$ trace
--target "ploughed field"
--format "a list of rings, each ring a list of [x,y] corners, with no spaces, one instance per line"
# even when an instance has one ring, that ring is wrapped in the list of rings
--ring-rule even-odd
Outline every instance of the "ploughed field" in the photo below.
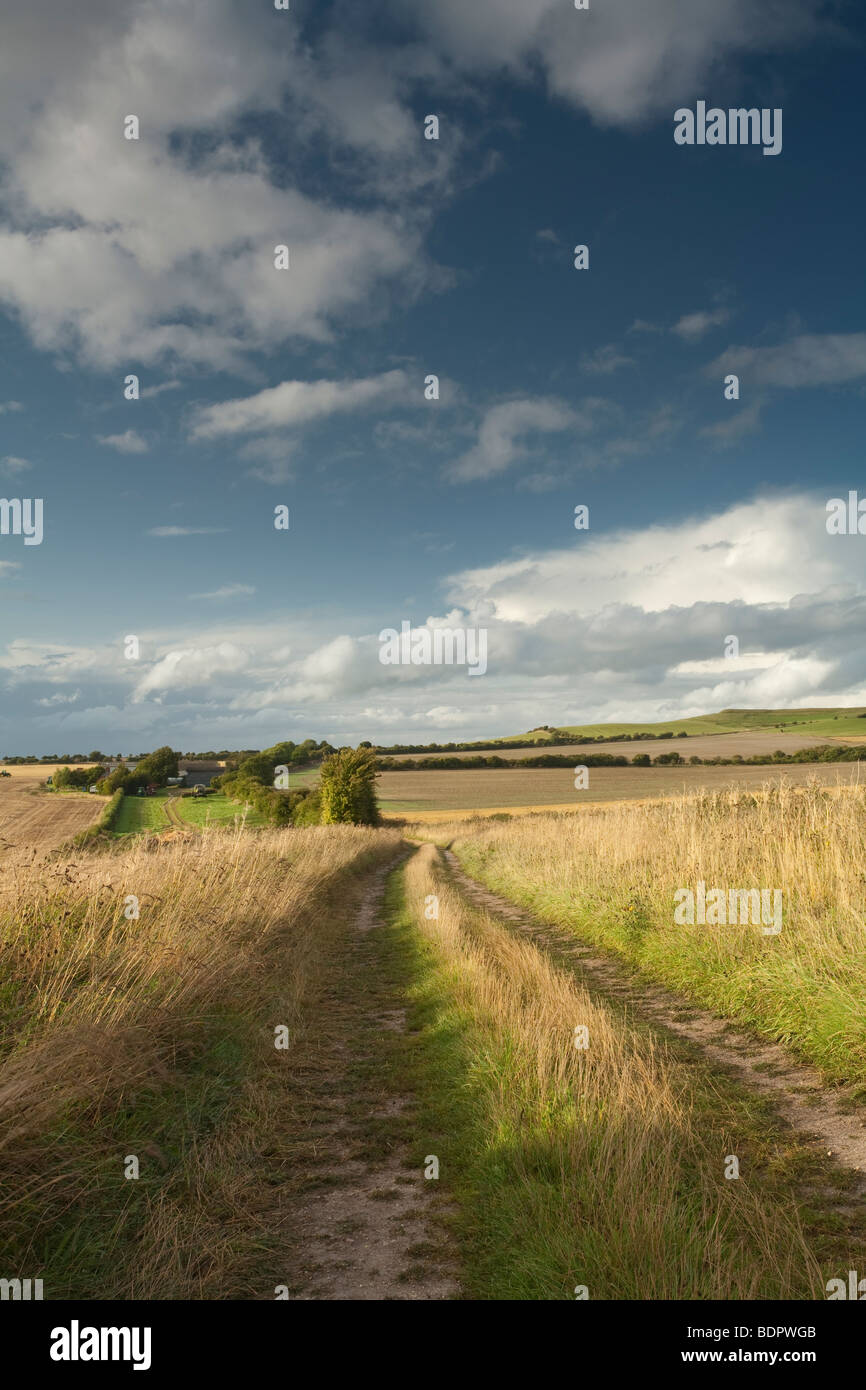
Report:
[[[12,777],[0,779],[0,859],[4,860],[37,850],[53,849],[83,830],[96,820],[104,808],[105,798],[87,793],[55,795],[39,790],[54,768],[34,766],[9,767]]]
[[[463,810],[469,811],[549,808],[572,809],[599,802],[651,799],[698,792],[701,788],[720,790],[732,787],[754,790],[770,785],[804,786],[813,780],[824,786],[856,784],[862,775],[857,762],[783,766],[711,767],[589,768],[589,787],[576,791],[572,769],[513,768],[381,773],[376,786],[382,813],[388,819],[410,812],[430,815]]]

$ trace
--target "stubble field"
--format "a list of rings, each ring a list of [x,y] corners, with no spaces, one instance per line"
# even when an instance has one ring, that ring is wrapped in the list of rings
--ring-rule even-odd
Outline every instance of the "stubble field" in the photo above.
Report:
[[[11,858],[32,857],[55,848],[92,824],[105,807],[104,798],[86,793],[55,795],[42,790],[45,780],[55,769],[51,767],[20,766],[9,768],[12,777],[0,779],[0,864]]]
[[[572,769],[485,769],[460,771],[390,772],[379,775],[378,794],[385,819],[397,819],[409,813],[418,818],[439,818],[452,812],[466,812],[546,809],[577,810],[586,805],[615,801],[636,801],[736,787],[754,791],[766,785],[804,786],[814,781],[823,786],[856,785],[861,775],[857,762],[785,766],[727,767],[589,768],[589,787],[576,791]]]

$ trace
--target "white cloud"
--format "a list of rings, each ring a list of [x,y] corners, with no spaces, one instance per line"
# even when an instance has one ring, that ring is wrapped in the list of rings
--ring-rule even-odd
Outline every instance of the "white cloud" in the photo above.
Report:
[[[212,591],[190,594],[189,599],[197,599],[218,600],[235,597],[253,595],[256,591],[256,587],[244,584],[229,584]]]
[[[9,476],[14,476],[30,469],[32,465],[28,460],[20,457],[8,455],[4,457],[0,463],[0,471]]]
[[[720,446],[733,443],[757,429],[765,402],[759,395],[747,405],[736,405],[728,402],[728,412],[724,419],[699,429],[700,435],[715,440]]]
[[[13,222],[0,236],[0,296],[20,317],[38,348],[75,354],[100,367],[172,356],[219,369],[238,366],[248,349],[269,348],[292,337],[325,342],[336,318],[360,309],[392,279],[409,295],[428,282],[429,269],[420,250],[420,222],[381,205],[360,210],[308,195],[270,166],[257,139],[231,140],[231,122],[255,111],[289,123],[296,158],[327,136],[330,154],[347,144],[378,187],[394,190],[397,167],[420,185],[436,179],[450,158],[437,150],[427,162],[417,160],[417,122],[398,96],[399,78],[372,51],[334,39],[319,46],[317,57],[300,42],[293,20],[262,10],[246,10],[229,0],[190,0],[181,6],[158,0],[114,4],[93,0],[76,7],[76,28],[34,6],[29,15],[3,0],[4,45],[0,60],[0,148]],[[290,244],[292,271],[274,270],[274,246]],[[139,116],[140,140],[124,140],[121,123],[128,112]],[[194,157],[187,136],[193,130],[207,135]]]
[[[464,482],[480,480],[505,472],[516,460],[525,456],[528,451],[522,441],[527,434],[561,432],[569,428],[585,427],[586,421],[562,401],[551,398],[524,399],[504,402],[490,407],[486,412],[478,430],[477,442],[470,450],[452,464],[448,474],[453,480]]]
[[[588,111],[598,123],[627,124],[664,111],[672,117],[674,107],[705,90],[706,80],[722,65],[753,52],[772,52],[805,37],[817,25],[815,7],[804,0],[788,0],[756,6],[749,0],[653,0],[604,0],[584,12],[557,0],[439,0],[421,9],[421,20],[439,45],[465,72],[496,71],[506,67],[528,82],[540,66],[551,92]]]
[[[748,377],[749,381],[759,385],[794,389],[811,386],[844,384],[866,376],[866,333],[845,334],[805,334],[773,347],[731,346],[706,368],[707,374],[734,372]]]
[[[75,703],[80,697],[81,691],[74,691],[68,694],[58,692],[49,697],[44,697],[36,700],[35,703],[39,706],[45,708],[56,708]]]
[[[728,674],[732,671],[744,671],[761,670],[775,666],[778,662],[778,656],[772,653],[760,652],[742,652],[737,657],[721,655],[717,657],[700,660],[683,661],[672,667],[669,673],[673,676],[702,676]]]
[[[235,643],[225,641],[209,647],[187,647],[168,652],[150,668],[138,682],[132,695],[133,704],[142,701],[149,695],[158,695],[169,691],[193,688],[205,685],[222,676],[236,674],[244,669],[249,660],[248,653]]]
[[[7,413],[19,412],[24,408],[22,404],[16,401],[12,400],[7,402],[0,402],[0,415]]]
[[[148,399],[153,398],[167,391],[171,391],[179,389],[182,384],[178,379],[171,379],[152,386],[142,388],[140,394],[141,399]]]
[[[533,554],[453,575],[446,590],[453,603],[474,610],[481,609],[507,623],[535,624],[556,613],[589,616],[619,605],[634,604],[645,612],[659,612],[683,605],[745,603],[751,605],[786,603],[805,588],[812,594],[840,584],[866,581],[866,555],[857,545],[827,534],[825,499],[799,494],[788,497],[760,499],[732,506],[722,514],[636,530],[580,533],[573,547]]]
[[[581,366],[583,370],[591,373],[603,375],[611,374],[624,366],[633,365],[634,359],[627,356],[618,349],[615,344],[608,344],[581,358]]]
[[[673,326],[671,331],[688,342],[695,342],[705,335],[711,328],[723,325],[730,319],[730,312],[722,307],[711,311],[698,311],[682,316]]]
[[[334,415],[378,406],[410,403],[413,386],[404,370],[393,370],[374,377],[351,380],[286,381],[250,397],[231,400],[200,409],[194,417],[192,432],[193,438],[206,439],[242,433],[262,432],[283,428],[297,428]],[[421,398],[421,381],[415,384],[416,396]]]
[[[298,440],[289,440],[282,436],[274,435],[258,437],[247,442],[238,452],[238,457],[244,460],[252,462],[256,465],[247,470],[248,475],[274,485],[286,482],[293,476],[293,461],[298,445]]]
[[[161,537],[182,537],[194,535],[224,534],[228,528],[198,527],[188,527],[173,525],[167,525],[150,528],[146,534]]]
[[[144,438],[134,429],[130,428],[120,434],[97,437],[100,444],[111,447],[122,453],[129,454],[140,454],[148,451],[148,445]]]

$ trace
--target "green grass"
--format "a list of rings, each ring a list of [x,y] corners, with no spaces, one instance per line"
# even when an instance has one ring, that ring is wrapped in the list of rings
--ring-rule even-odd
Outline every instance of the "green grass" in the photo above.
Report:
[[[134,1289],[140,1245],[158,1205],[183,1200],[184,1174],[194,1166],[199,1152],[219,1130],[243,1123],[244,1114],[238,1100],[253,1073],[255,1042],[249,1020],[228,1010],[210,1013],[199,1053],[165,1084],[140,1089],[123,1104],[76,1113],[55,1133],[56,1152],[86,1154],[91,1161],[89,1201],[66,1210],[60,1206],[56,1217],[28,1251],[44,1271],[51,1299],[103,1299],[114,1295],[114,1281],[123,1278]],[[123,1155],[138,1154],[141,1166],[139,1180],[123,1180]],[[254,1245],[252,1235],[244,1231],[234,1233],[237,1246]],[[186,1291],[180,1287],[166,1296],[183,1297]],[[43,1214],[35,1202],[33,1218]]]
[[[198,798],[188,797],[175,798],[175,805],[182,820],[194,826],[204,827],[208,824],[232,824],[236,819],[244,816],[244,806],[216,792],[212,795]],[[256,810],[250,808],[246,811],[245,824],[247,828],[260,827],[267,823],[265,817]]]
[[[121,808],[114,825],[114,834],[129,834],[158,829],[166,829],[169,824],[164,809],[166,793],[158,793],[152,796],[129,795],[124,797]]]
[[[723,1183],[719,1207],[701,1203],[700,1155],[683,1151],[678,1158],[672,1221],[663,1250],[653,1251],[630,1243],[642,1228],[621,1210],[622,1191],[600,1195],[593,1174],[593,1148],[603,1148],[619,1118],[600,1111],[585,1136],[587,1163],[563,1170],[575,1124],[587,1125],[568,1098],[530,1095],[526,1081],[532,1071],[514,1039],[497,1037],[474,1012],[456,1001],[452,968],[417,931],[405,900],[401,872],[391,876],[386,893],[387,930],[370,934],[380,954],[382,974],[401,984],[411,1001],[408,1036],[394,1061],[419,1104],[413,1119],[417,1163],[434,1153],[440,1160],[440,1185],[453,1204],[447,1222],[461,1267],[462,1299],[572,1301],[576,1284],[588,1284],[591,1299],[702,1298],[710,1246],[731,1277],[730,1298],[780,1296],[782,1249],[762,1267],[764,1253],[725,1208],[728,1195]],[[792,1193],[812,1184],[845,1181],[828,1173],[795,1137],[780,1131],[767,1104],[699,1062],[688,1045],[672,1042],[670,1056],[677,1059],[703,1142],[712,1155],[736,1151],[780,1226],[803,1220],[813,1255],[830,1270],[840,1267],[865,1240],[863,1220],[840,1232],[837,1218],[799,1206]],[[805,1270],[788,1269],[784,1297],[815,1297]],[[516,1096],[512,1124],[503,1124],[502,1092]],[[645,1190],[631,1193],[635,1212],[659,1176],[649,1173]]]
[[[571,735],[602,736],[609,737],[646,732],[657,734],[669,731],[675,735],[682,731],[692,735],[718,734],[767,728],[794,729],[800,733],[839,736],[854,734],[866,735],[866,719],[857,718],[865,707],[834,707],[773,710],[769,709],[747,710],[730,709],[703,716],[654,722],[585,724],[573,726],[559,725],[557,729]],[[503,740],[510,742],[540,740],[556,742],[556,733],[537,729]]]
[[[289,774],[289,790],[297,790],[300,786],[314,788],[319,786],[321,774],[320,765],[299,768],[290,767]]]
[[[689,836],[679,824],[668,826],[668,843],[686,845],[679,862],[662,860],[663,831],[648,829],[641,850],[626,858],[623,831],[615,854],[593,865],[580,837],[591,823],[577,821],[558,835],[541,823],[483,829],[453,845],[467,873],[501,896],[530,910],[539,919],[612,952],[643,973],[720,1016],[746,1024],[757,1033],[784,1044],[821,1069],[829,1082],[851,1084],[866,1097],[866,958],[857,869],[863,860],[833,817],[833,809],[848,806],[817,791],[793,803],[806,829],[797,854],[770,856],[748,866],[749,846],[769,843],[774,849],[772,816],[745,802],[709,828]],[[783,928],[778,936],[765,937],[751,928],[680,925],[673,920],[676,887],[706,876],[710,885],[724,880],[724,870],[705,869],[713,842],[718,855],[732,861],[739,842],[742,857],[729,868],[727,883],[777,884],[783,893]],[[840,846],[852,869],[850,882],[844,882],[835,867]],[[647,817],[667,813],[660,807],[647,809]],[[782,831],[774,826],[779,845]]]
[[[115,834],[133,834],[170,828],[171,824],[164,809],[168,793],[159,792],[151,796],[126,796],[114,827]],[[244,815],[244,807],[225,796],[215,794],[200,798],[173,796],[172,801],[182,820],[193,826],[202,828],[209,824],[221,825],[230,824]],[[260,813],[251,809],[247,812],[245,824],[249,828],[259,827],[268,823]]]
[[[114,1016],[91,1029],[82,1012],[57,1047],[84,1028],[88,1086],[71,1074],[45,1082],[40,1039],[3,991],[4,977],[15,978],[14,952],[0,952],[0,1016],[3,1065],[13,1065],[35,1044],[30,1081],[40,1092],[65,1086],[66,1104],[49,1107],[50,1122],[33,1124],[31,1104],[27,1137],[5,1147],[0,1241],[10,1273],[45,1277],[45,1299],[271,1299],[287,1273],[284,1189],[295,1178],[290,1145],[303,1145],[307,1128],[295,1124],[296,1089],[307,1093],[308,1075],[296,1079],[294,1053],[275,1053],[272,1021],[288,1022],[294,1050],[310,1027],[312,1052],[317,1053],[323,1028],[316,1001],[346,956],[346,941],[368,871],[394,856],[394,837],[368,837],[351,858],[320,851],[311,868],[299,838],[279,861],[257,836],[245,837],[254,868],[247,867],[244,846],[227,852],[234,895],[219,886],[217,899],[200,898],[200,844],[177,847],[189,867],[178,877],[168,865],[160,871],[173,900],[163,908],[158,875],[146,900],[165,915],[152,940],[165,965],[152,973],[148,955],[125,955],[122,935],[112,941],[117,905],[106,901],[98,910],[102,928],[91,935],[79,971],[66,971],[67,953],[82,952],[80,914],[56,905],[52,923],[59,949],[47,956],[66,977],[71,1009],[79,986],[85,995],[92,975],[110,981]],[[127,1154],[141,1161],[138,1180],[124,1176]],[[181,973],[189,1002],[179,1009],[174,1001]],[[139,923],[125,923],[123,931],[147,931],[147,911]],[[273,905],[283,887],[285,908],[259,904],[260,892]],[[21,1107],[27,1111],[32,1088],[23,1085]],[[211,864],[224,856],[211,839]],[[35,1009],[36,990],[28,990],[27,1004]],[[219,943],[210,955],[205,936]]]

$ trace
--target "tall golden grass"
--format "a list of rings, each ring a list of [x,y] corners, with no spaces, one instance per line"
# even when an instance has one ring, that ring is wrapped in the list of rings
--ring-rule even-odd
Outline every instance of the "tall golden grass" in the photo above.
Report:
[[[446,1031],[450,1007],[463,1017],[469,1037],[469,1067],[463,1084],[475,1097],[477,1131],[471,1156],[478,1184],[485,1184],[483,1246],[494,1245],[503,1254],[500,1264],[484,1273],[501,1297],[570,1298],[574,1287],[585,1284],[592,1299],[713,1299],[820,1296],[821,1276],[789,1202],[771,1201],[755,1182],[725,1180],[725,1154],[742,1152],[743,1135],[729,1135],[708,1108],[725,1109],[718,1094],[696,1105],[695,1072],[592,999],[581,984],[530,942],[460,899],[427,845],[421,849],[406,869],[407,898],[418,924],[441,961],[444,979],[439,1016],[430,1027]],[[576,1049],[572,1030],[579,1024],[588,1027],[588,1048]],[[438,896],[438,920],[427,920],[424,907],[430,893]],[[446,1130],[442,1163],[453,1167]]]
[[[118,1242],[133,1183],[124,1184],[123,1157],[143,1151],[162,1091],[183,1088],[198,1062],[219,1047],[257,1050],[263,1065],[274,1066],[274,1026],[303,1027],[305,1000],[325,967],[327,942],[345,926],[359,872],[393,857],[400,838],[391,832],[336,828],[257,832],[218,830],[172,845],[141,841],[121,852],[78,853],[73,864],[60,860],[21,876],[17,904],[4,897],[0,913],[0,1242],[28,1272],[45,1274],[47,1296],[83,1296],[196,1297],[202,1291],[202,1228],[208,1221],[205,1175],[199,1162],[196,1201],[155,1198],[141,1257],[120,1274],[123,1256],[106,1252]],[[104,1259],[90,1248],[81,1256],[86,1290],[75,1286],[76,1212],[86,1227],[88,1201],[106,1196],[118,1222],[89,1239],[105,1246]],[[169,1113],[168,1122],[195,1154],[214,1144],[182,1110],[180,1119]],[[66,1253],[56,1268],[33,1269],[51,1243],[54,1223],[70,1226]],[[216,1277],[221,1257],[215,1242],[206,1282],[214,1296],[228,1296]],[[224,1160],[234,1140],[222,1134],[215,1143]],[[139,918],[127,918],[129,894],[139,901]],[[217,1186],[226,1197],[232,1177],[223,1173]],[[195,1189],[194,1160],[183,1179]],[[198,1246],[198,1259],[186,1261],[183,1251]],[[245,1097],[252,1107],[267,1103],[261,1095]],[[247,1132],[241,1143],[256,1146]]]
[[[469,871],[495,889],[546,918],[617,951],[668,984],[797,1048],[835,1079],[866,1079],[866,790],[782,786],[758,794],[731,790],[649,804],[588,807],[581,816],[544,816],[437,827],[437,840],[450,840]],[[757,926],[675,925],[673,896],[679,888],[694,888],[699,880],[709,887],[782,889],[783,917],[781,935],[765,936]]]

